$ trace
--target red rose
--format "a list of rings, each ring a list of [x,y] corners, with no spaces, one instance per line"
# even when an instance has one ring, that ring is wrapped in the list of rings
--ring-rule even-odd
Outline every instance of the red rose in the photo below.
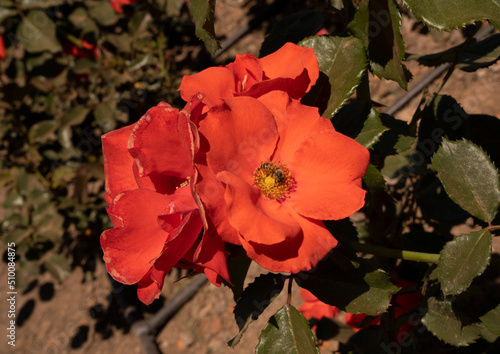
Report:
[[[161,103],[147,112],[137,123],[109,133],[102,136],[105,174],[105,198],[109,204],[108,213],[113,223],[113,229],[102,232],[101,243],[108,272],[117,280],[125,284],[137,284],[139,298],[147,305],[160,295],[165,275],[175,266],[193,268],[198,271],[204,271],[211,282],[219,286],[223,278],[229,280],[223,241],[215,233],[199,235],[207,221],[195,190],[197,174],[192,160],[199,147],[197,131],[194,122],[200,114],[199,98],[194,97],[181,112],[165,103]]]

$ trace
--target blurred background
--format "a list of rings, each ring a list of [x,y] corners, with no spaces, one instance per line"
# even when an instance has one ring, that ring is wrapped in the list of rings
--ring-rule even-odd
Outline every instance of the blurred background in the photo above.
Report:
[[[265,38],[281,37],[294,41],[294,28],[300,27],[303,39],[304,28],[311,36],[323,29],[328,33],[338,27],[335,16],[320,16],[329,1],[217,0],[215,15],[215,32],[224,50],[213,58],[195,34],[195,28],[189,12],[189,2],[184,0],[90,0],[80,1],[44,0],[0,1],[0,209],[0,216],[3,250],[10,241],[16,243],[17,329],[16,348],[9,348],[5,340],[0,343],[0,352],[11,350],[24,353],[115,353],[141,353],[141,343],[130,327],[134,319],[146,318],[157,311],[192,280],[175,281],[185,273],[170,274],[161,298],[148,307],[137,301],[134,288],[111,282],[102,261],[99,237],[102,231],[111,227],[103,197],[104,183],[100,135],[135,122],[151,107],[162,100],[180,108],[184,106],[177,91],[182,77],[215,65],[223,65],[233,60],[236,54],[253,53],[258,56]],[[159,349],[166,353],[191,353],[252,352],[269,310],[253,325],[235,350],[226,348],[226,342],[238,332],[232,315],[233,301],[230,289],[205,285],[201,293],[155,334]],[[453,95],[467,112],[500,116],[500,106],[496,103],[500,82],[500,67],[498,62],[487,71],[478,71],[472,74],[457,72],[441,93]],[[464,41],[464,31],[440,32],[429,29],[404,12],[402,31],[408,52],[426,54],[446,49]],[[404,93],[397,83],[384,81],[371,77],[372,99],[389,107]],[[396,114],[400,120],[410,120],[419,102],[419,96]],[[408,61],[407,66],[415,77],[414,81],[426,76],[430,69]],[[7,253],[5,249],[0,267],[1,274],[7,274]],[[253,264],[248,281],[261,273],[261,269]],[[7,292],[7,283],[1,281],[2,294]],[[2,317],[8,306],[2,301]],[[268,41],[266,51],[272,50],[272,41]]]

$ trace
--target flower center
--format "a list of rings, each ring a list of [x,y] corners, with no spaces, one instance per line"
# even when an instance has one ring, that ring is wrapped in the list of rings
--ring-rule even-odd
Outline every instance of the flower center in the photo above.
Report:
[[[186,180],[181,183],[180,184],[180,185],[176,187],[176,190],[182,187],[189,186],[190,184],[190,176],[186,177]]]
[[[261,162],[260,166],[256,168],[253,174],[254,180],[254,184],[260,188],[263,195],[268,199],[275,199],[281,202],[286,198],[288,192],[293,189],[295,185],[295,181],[285,164],[268,162]]]

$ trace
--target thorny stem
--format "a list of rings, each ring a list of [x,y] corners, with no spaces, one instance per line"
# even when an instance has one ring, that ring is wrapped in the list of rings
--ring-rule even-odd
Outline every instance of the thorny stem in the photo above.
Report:
[[[369,80],[367,72],[365,72],[362,77],[360,82],[357,88],[356,89],[356,97],[359,101],[360,100],[371,102],[371,97],[370,93]]]
[[[365,253],[384,257],[402,259],[406,260],[430,263],[439,263],[440,254],[418,252],[412,251],[393,249],[381,246],[373,245],[351,241],[350,243],[354,250],[357,252]],[[489,264],[495,268],[500,269],[500,259],[492,258]],[[500,228],[500,226],[493,226],[493,228]]]
[[[440,255],[438,254],[426,253],[410,251],[393,249],[385,247],[380,246],[361,243],[351,242],[351,246],[358,252],[367,253],[379,256],[385,257],[402,259],[422,262],[433,263],[438,263]]]
[[[500,230],[500,225],[491,225],[485,228],[487,229],[487,230],[491,232],[496,230]]]

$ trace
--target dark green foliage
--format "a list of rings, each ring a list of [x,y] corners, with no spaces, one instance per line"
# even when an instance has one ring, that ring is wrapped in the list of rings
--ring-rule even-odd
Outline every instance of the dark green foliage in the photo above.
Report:
[[[263,330],[259,339],[259,343],[256,348],[256,353],[261,354],[271,354],[278,353],[287,354],[291,353],[302,354],[316,354],[320,351],[316,348],[314,336],[310,329],[307,321],[301,313],[292,306],[285,305],[270,319],[267,325]]]

